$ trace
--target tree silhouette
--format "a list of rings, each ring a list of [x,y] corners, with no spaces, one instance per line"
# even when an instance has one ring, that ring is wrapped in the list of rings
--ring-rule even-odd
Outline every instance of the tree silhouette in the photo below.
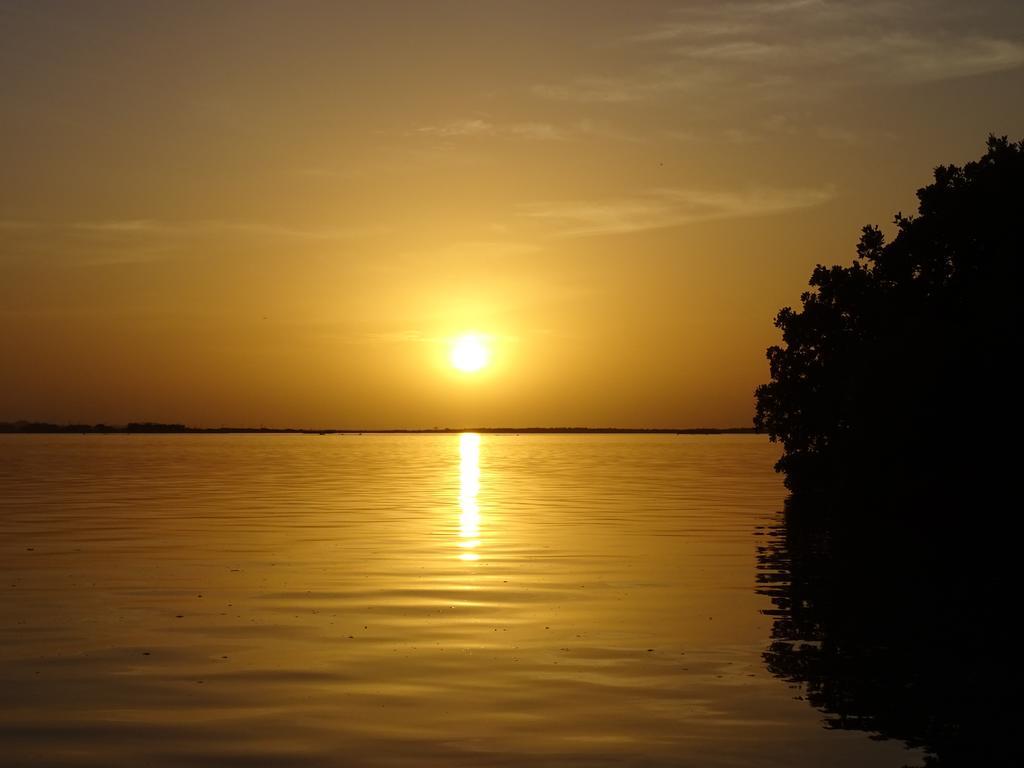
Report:
[[[888,244],[878,227],[865,226],[851,266],[816,266],[799,310],[784,307],[775,319],[784,343],[768,348],[771,381],[757,388],[755,426],[783,445],[783,454],[776,467],[795,496],[868,499],[899,503],[929,498],[960,502],[993,485],[985,479],[1010,468],[1012,455],[1001,447],[998,434],[1019,426],[1015,367],[1018,343],[1024,188],[1024,144],[990,136],[983,157],[962,167],[941,165],[934,172],[934,182],[918,191],[918,216],[895,215],[897,234]]]
[[[851,266],[816,266],[799,310],[784,308],[776,318],[784,342],[767,350],[772,380],[758,388],[755,424],[784,446],[777,467],[792,492],[775,539],[761,551],[762,588],[773,600],[773,639],[764,656],[769,671],[801,686],[807,701],[825,715],[826,727],[863,730],[925,748],[928,766],[1011,765],[1019,753],[1016,730],[1021,719],[1024,685],[1011,616],[1019,602],[1019,550],[1024,524],[1015,510],[1019,417],[1020,264],[1024,249],[1024,144],[990,136],[984,156],[962,167],[939,166],[932,184],[918,191],[918,215],[894,217],[898,234],[888,244],[877,227],[865,227]]]
[[[991,552],[966,545],[957,552],[920,546],[916,530],[887,528],[886,537],[875,537],[870,526],[837,537],[834,522],[825,515],[786,515],[758,549],[759,591],[771,598],[772,638],[762,657],[768,671],[800,689],[799,697],[822,714],[822,725],[829,729],[865,731],[877,738],[899,739],[926,752],[923,763],[931,768],[1002,766],[1019,764],[1022,678],[1017,627],[1007,618],[1019,602],[1014,561],[1004,559],[994,573],[985,561]],[[912,766],[923,760],[907,758]]]

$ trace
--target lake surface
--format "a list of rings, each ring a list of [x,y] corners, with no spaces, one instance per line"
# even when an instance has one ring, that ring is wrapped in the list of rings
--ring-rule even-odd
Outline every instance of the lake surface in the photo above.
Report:
[[[823,715],[803,701],[801,688],[770,674],[763,659],[772,634],[771,602],[758,591],[758,551],[772,534],[785,493],[772,467],[779,450],[762,436],[524,435],[209,436],[205,435],[0,436],[0,763],[22,766],[702,766],[902,766],[922,759],[899,743],[823,728]]]

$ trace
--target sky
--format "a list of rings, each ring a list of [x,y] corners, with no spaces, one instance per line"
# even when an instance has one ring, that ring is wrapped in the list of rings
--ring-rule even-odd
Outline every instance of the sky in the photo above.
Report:
[[[438,2],[0,2],[0,421],[104,422],[157,421],[218,425],[358,428],[508,426],[698,427],[751,425],[754,387],[768,378],[765,348],[780,339],[772,320],[780,307],[797,304],[815,263],[850,263],[861,227],[911,212],[935,165],[977,159],[989,133],[1024,139],[1024,3],[947,0],[858,0]],[[450,364],[453,341],[468,332],[485,341],[490,364],[472,374]]]

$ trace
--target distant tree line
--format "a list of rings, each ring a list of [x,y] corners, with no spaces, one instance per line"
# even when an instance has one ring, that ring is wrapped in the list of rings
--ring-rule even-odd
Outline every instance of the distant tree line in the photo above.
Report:
[[[147,422],[132,422],[125,425],[114,426],[101,423],[95,424],[57,424],[42,422],[19,421],[11,423],[0,423],[0,432],[7,433],[117,433],[130,432],[153,433],[164,433],[185,432],[190,430],[184,425]]]
[[[152,434],[181,433],[253,432],[286,431],[296,432],[300,430],[270,430],[263,428],[235,428],[231,427],[215,428],[197,428],[175,423],[143,422],[132,422],[122,425],[108,425],[103,423],[91,424],[59,424],[44,422],[19,421],[15,422],[0,423],[0,433],[35,433],[50,434],[70,433],[79,434],[106,434],[129,433]]]
[[[755,428],[743,427],[722,428],[706,427],[676,429],[668,428],[556,427],[482,427],[468,428],[396,429],[357,430],[353,429],[316,429],[249,427],[224,427],[210,428],[152,422],[132,422],[128,424],[114,426],[103,424],[58,424],[43,422],[18,421],[0,424],[0,433],[74,433],[78,434],[153,433],[224,434],[232,433],[315,434],[449,434],[469,431],[492,434],[670,434],[685,435],[751,434],[755,432]]]

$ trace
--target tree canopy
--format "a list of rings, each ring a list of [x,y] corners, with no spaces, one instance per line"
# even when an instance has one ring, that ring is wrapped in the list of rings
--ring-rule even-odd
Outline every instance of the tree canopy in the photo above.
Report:
[[[1016,369],[1020,308],[1024,172],[1024,143],[990,136],[984,156],[963,166],[938,166],[932,183],[918,191],[919,208],[916,216],[895,215],[896,236],[888,243],[878,227],[865,226],[851,266],[816,266],[798,311],[788,307],[780,310],[774,323],[782,332],[782,344],[768,348],[771,380],[757,388],[755,426],[783,445],[783,455],[777,464],[794,496],[812,493],[864,496],[867,488],[900,498],[960,498],[990,475],[1010,468],[1010,454],[999,445],[998,434],[1013,432],[1019,424]]]

